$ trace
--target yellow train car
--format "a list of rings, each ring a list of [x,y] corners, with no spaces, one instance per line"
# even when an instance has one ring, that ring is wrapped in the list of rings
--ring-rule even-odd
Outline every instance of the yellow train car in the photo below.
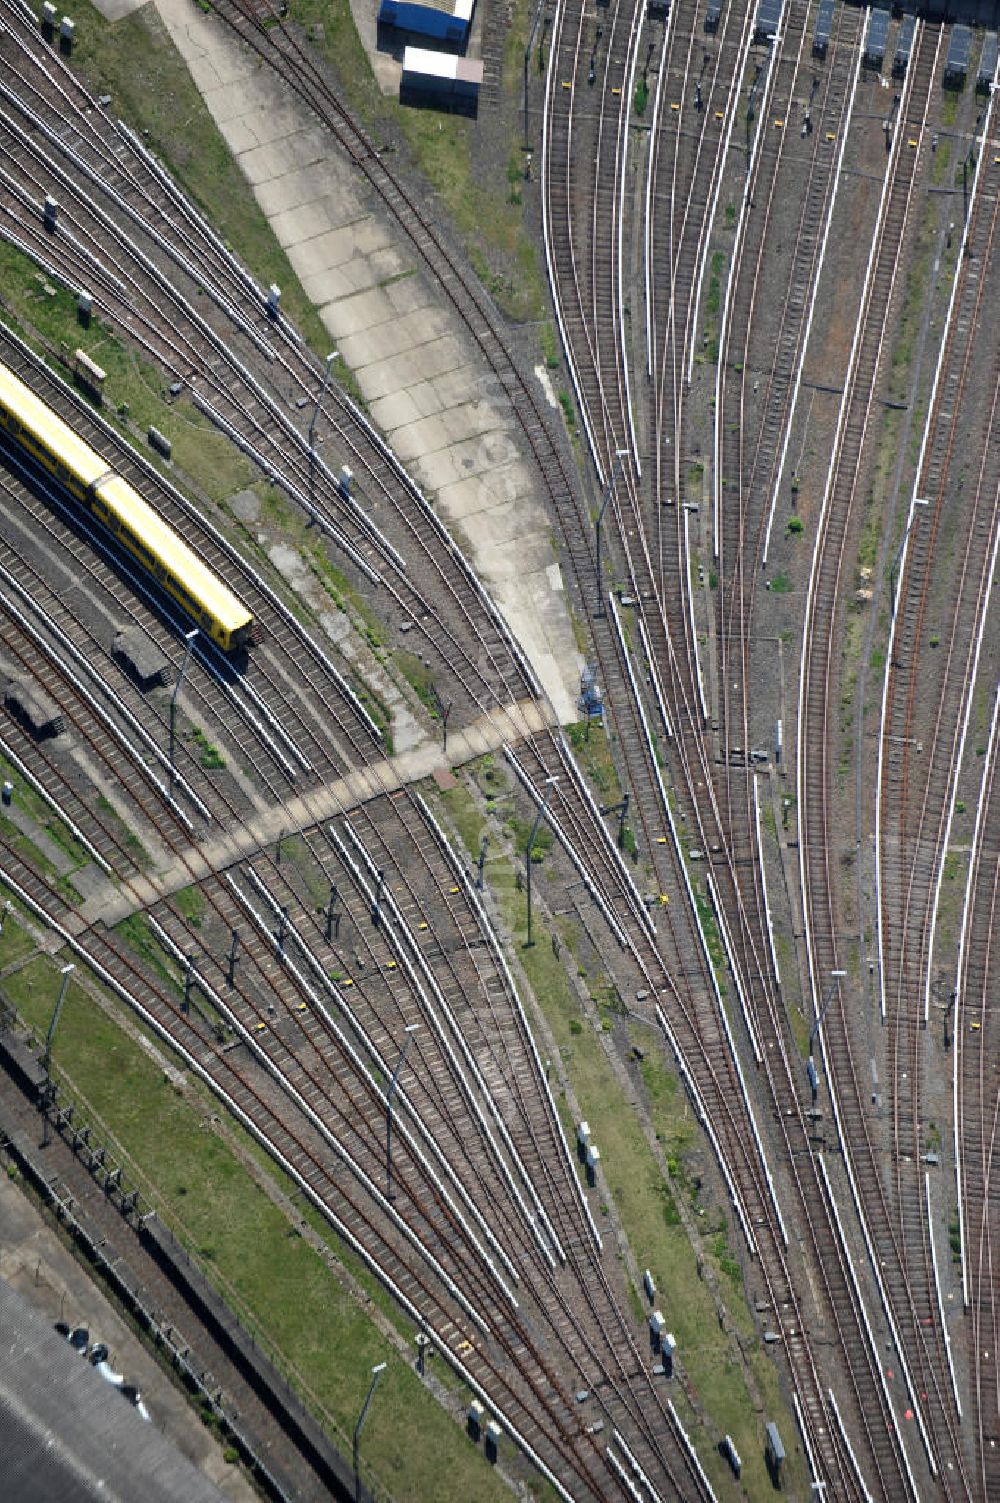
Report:
[[[0,429],[59,481],[120,543],[188,615],[194,623],[228,653],[247,645],[255,623],[245,606],[141,496],[1,361],[0,366]]]

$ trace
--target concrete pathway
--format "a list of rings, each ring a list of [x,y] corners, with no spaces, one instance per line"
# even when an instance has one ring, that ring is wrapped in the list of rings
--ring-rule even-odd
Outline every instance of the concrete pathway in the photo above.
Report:
[[[443,303],[409,246],[328,134],[218,22],[185,0],[156,0],[157,8],[220,129],[343,358],[354,371],[373,418],[466,549],[529,658],[561,724],[575,719],[581,660],[576,647],[545,508],[535,489],[535,471],[509,402],[457,318]]]
[[[126,893],[105,888],[88,899],[66,922],[67,931],[76,938],[97,921],[111,927],[135,911],[232,865],[260,849],[275,845],[279,838],[316,825],[369,800],[389,794],[412,782],[435,776],[546,727],[546,711],[535,701],[526,701],[508,709],[496,711],[449,735],[447,756],[439,743],[425,742],[369,768],[356,768],[337,780],[260,812],[238,829],[224,832],[213,831],[200,843],[192,845],[180,857],[132,884]]]

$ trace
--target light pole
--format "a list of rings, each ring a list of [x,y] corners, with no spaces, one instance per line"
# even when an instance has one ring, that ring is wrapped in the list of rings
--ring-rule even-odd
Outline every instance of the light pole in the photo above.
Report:
[[[372,1367],[372,1379],[366,1397],[353,1433],[353,1458],[355,1482],[355,1495],[356,1501],[360,1496],[359,1455],[359,1444],[360,1436],[374,1394],[382,1374],[386,1370],[387,1362],[382,1362]]]
[[[52,1043],[59,1018],[64,1002],[66,992],[69,982],[69,978],[75,967],[74,963],[69,963],[61,968],[61,984],[46,1036],[43,1054],[43,1070],[47,1080],[50,1071]]]
[[[808,1045],[810,1051],[808,1059],[807,1073],[812,1091],[814,1104],[816,1095],[818,1078],[816,1072],[812,1048],[813,1041],[818,1031],[840,981],[847,975],[846,971],[841,969],[831,970],[829,982],[809,1036]]]
[[[326,392],[335,360],[339,358],[339,351],[333,350],[326,357],[324,375],[309,426],[308,433],[310,492],[310,499],[312,503],[314,490],[315,451],[314,442],[315,432],[323,399]]]
[[[443,740],[443,753],[447,755],[448,725],[448,719],[453,706],[453,700],[443,701],[436,685],[432,683],[431,688],[442,722]]]
[[[602,526],[605,512],[613,494],[618,477],[628,452],[626,449],[617,449],[616,454],[616,462],[605,489],[595,525],[596,541],[596,573],[597,607],[595,614],[599,617],[605,615],[602,578]]]
[[[62,980],[47,1032],[42,1056],[43,1080],[40,1089],[40,1107],[43,1113],[42,1134],[42,1147],[47,1147],[50,1140],[47,1107],[51,1098],[50,1088],[51,1050],[54,1036],[71,974],[75,968],[72,962],[61,968]]]
[[[398,1081],[406,1060],[415,1032],[422,1025],[416,1023],[405,1026],[407,1036],[386,1092],[386,1162],[387,1200],[394,1199],[391,1181],[391,1144],[392,1122],[392,1104]]]
[[[314,436],[322,403],[329,381],[334,361],[339,357],[339,351],[335,350],[326,355],[323,379],[308,430],[308,442],[311,454],[314,449]]]
[[[764,69],[764,64],[758,63],[756,67],[755,75],[749,92],[746,113],[746,166],[748,177],[750,172],[751,152],[751,126],[755,116],[755,96],[760,79]]]
[[[809,1044],[811,1048],[814,1037],[817,1033],[840,980],[846,976],[846,970],[837,969],[830,972],[831,979],[827,987],[819,1010],[809,1036]]]
[[[926,498],[914,498],[911,516],[889,570],[890,590],[890,620],[894,621],[896,609],[896,597],[897,575],[902,555],[908,538],[917,518],[916,507],[926,508],[929,503]]]
[[[551,776],[546,779],[545,790],[542,802],[538,809],[525,849],[527,908],[527,932],[526,947],[531,947],[534,943],[532,935],[532,849],[540,825],[545,816],[553,785],[558,781],[558,777]]]
[[[177,699],[184,679],[195,640],[200,632],[197,627],[185,634],[185,653],[181,668],[171,697],[169,715],[169,771],[168,796],[173,799],[173,788],[176,775],[175,768],[175,731]]]

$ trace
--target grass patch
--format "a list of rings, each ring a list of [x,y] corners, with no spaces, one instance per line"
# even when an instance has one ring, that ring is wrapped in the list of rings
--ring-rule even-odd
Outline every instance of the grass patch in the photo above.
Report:
[[[712,904],[697,882],[691,881],[694,894],[699,921],[719,984],[720,991],[725,995],[725,988],[721,980],[725,972],[725,955],[720,933]]]
[[[216,747],[209,741],[206,733],[199,727],[194,727],[191,732],[191,738],[197,747],[200,764],[205,770],[216,770],[224,768],[226,764],[225,759]]]
[[[565,733],[573,750],[576,761],[603,803],[616,802],[621,799],[621,789],[607,733],[603,724],[598,721],[576,722],[565,727]]]
[[[559,367],[560,361],[558,341],[554,326],[549,320],[545,320],[540,329],[539,337],[543,358],[547,369],[554,370]]]
[[[200,889],[193,884],[176,892],[173,896],[173,904],[177,911],[194,927],[200,928],[203,924],[205,909],[205,901],[204,896]]]
[[[177,986],[177,978],[168,964],[165,950],[153,933],[145,913],[133,913],[119,923],[113,931],[135,954],[147,968],[170,986]]]
[[[436,720],[440,714],[434,691],[435,673],[414,654],[407,651],[397,650],[393,656],[393,662],[413,689],[428,712]]]
[[[731,1433],[745,1461],[744,1476],[749,1497],[765,1497],[763,1419],[780,1415],[779,1427],[794,1429],[781,1395],[777,1371],[764,1352],[742,1290],[742,1272],[725,1239],[725,1217],[717,1214],[713,1224],[714,1241],[705,1253],[724,1276],[726,1304],[741,1333],[768,1413],[757,1415],[729,1337],[720,1327],[711,1294],[699,1274],[697,1257],[686,1233],[675,1197],[678,1192],[696,1200],[697,1182],[687,1157],[699,1140],[695,1121],[674,1073],[666,1066],[658,1033],[642,1024],[629,1024],[629,1037],[641,1046],[641,1074],[655,1128],[675,1187],[666,1184],[639,1122],[623,1094],[597,1033],[582,1011],[562,961],[553,954],[541,915],[535,912],[537,942],[531,950],[523,949],[525,904],[508,862],[491,862],[490,888],[511,931],[512,939],[601,1154],[601,1192],[612,1198],[640,1268],[651,1267],[658,1286],[657,1307],[662,1307],[679,1342],[679,1354],[698,1398],[718,1431]],[[466,788],[459,786],[440,796],[471,854],[476,852],[484,824]],[[704,1428],[691,1418],[691,1433],[707,1472],[719,1488],[728,1475]],[[621,996],[604,975],[593,990],[605,1028],[622,1025]],[[562,1092],[557,1092],[556,1103],[566,1136],[575,1141],[574,1117]],[[645,1310],[634,1304],[641,1320]]]
[[[564,419],[568,429],[571,433],[575,427],[576,417],[572,399],[567,391],[561,389],[558,394],[558,399],[563,412]]]
[[[508,1497],[507,1491],[381,1335],[355,1300],[343,1289],[308,1242],[294,1235],[285,1216],[271,1203],[224,1141],[206,1130],[187,1092],[172,1088],[160,1068],[71,981],[55,1044],[55,1060],[98,1120],[124,1148],[144,1188],[189,1248],[200,1255],[207,1275],[245,1312],[254,1311],[253,1333],[314,1396],[337,1443],[349,1453],[350,1435],[366,1393],[372,1364],[387,1359],[389,1366],[365,1426],[363,1454],[392,1496],[434,1497],[443,1467],[457,1496],[492,1503]],[[36,1028],[46,1027],[58,979],[56,963],[46,959],[33,963],[1,988]],[[431,1369],[443,1374],[439,1358]]]

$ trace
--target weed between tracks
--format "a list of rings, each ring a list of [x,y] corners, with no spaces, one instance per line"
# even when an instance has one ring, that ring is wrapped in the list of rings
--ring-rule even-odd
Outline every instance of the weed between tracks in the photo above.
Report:
[[[566,964],[582,979],[589,974],[578,962],[578,927],[561,919],[555,932],[535,909],[536,946],[525,950],[525,905],[509,855],[492,854],[486,868],[486,882],[509,930],[514,955],[524,970],[575,1097],[601,1151],[600,1183],[588,1198],[607,1247],[613,1246],[603,1199],[610,1196],[640,1270],[650,1267],[657,1285],[656,1307],[662,1309],[678,1342],[678,1354],[697,1398],[697,1409],[691,1409],[679,1384],[670,1389],[714,1485],[724,1492],[729,1475],[710,1437],[730,1432],[744,1460],[743,1480],[751,1498],[770,1495],[763,1460],[763,1419],[783,1415],[778,1427],[794,1428],[782,1397],[777,1372],[763,1349],[743,1288],[742,1273],[729,1238],[726,1212],[700,1205],[699,1141],[696,1125],[676,1076],[664,1061],[662,1039],[654,1028],[624,1018],[621,996],[605,974],[588,979],[593,1008],[582,1008]],[[471,856],[477,856],[487,823],[465,785],[433,794],[431,799],[444,807]],[[630,1056],[630,1074],[666,1161],[668,1184],[607,1050]],[[577,1124],[566,1094],[550,1070],[557,1110],[572,1151]],[[746,1353],[754,1391],[739,1364],[732,1339],[721,1324],[715,1289]],[[629,1301],[640,1326],[647,1318],[645,1303],[629,1285]],[[683,1221],[693,1215],[702,1224],[697,1251],[690,1240]],[[549,889],[544,866],[536,891],[544,897]],[[481,785],[481,763],[472,769]],[[757,1413],[758,1396],[766,1413]]]
[[[295,1205],[304,1220],[318,1230],[361,1288],[360,1298],[349,1292],[255,1182],[231,1147],[209,1128],[215,1101],[197,1085],[174,1088],[153,1060],[72,981],[53,1048],[55,1059],[92,1116],[117,1142],[135,1180],[178,1235],[297,1390],[309,1398],[345,1454],[350,1455],[350,1438],[375,1362],[388,1359],[389,1367],[365,1425],[364,1453],[391,1496],[435,1497],[441,1475],[448,1475],[456,1497],[494,1503],[510,1494],[372,1323],[362,1304],[366,1297],[392,1317],[409,1342],[413,1332],[374,1279],[337,1242],[317,1212]],[[58,962],[39,956],[3,982],[0,992],[35,1028],[45,1031],[58,985]],[[34,946],[14,919],[8,919],[0,936],[0,958],[5,963]],[[286,1194],[294,1187],[238,1129],[226,1129],[233,1141],[242,1142]],[[446,1382],[444,1364],[434,1357],[430,1371]],[[456,1380],[446,1386],[465,1392]]]
[[[95,94],[108,93],[112,98],[111,109],[147,135],[147,146],[162,159],[216,229],[220,236],[243,257],[261,287],[276,281],[282,288],[282,306],[317,352],[325,352],[329,343],[316,311],[303,291],[221,134],[215,126],[155,7],[148,5],[115,23],[109,23],[85,0],[80,0],[74,12],[77,21],[72,64]]]
[[[27,256],[0,241],[0,285],[3,289],[2,303],[13,316],[8,321],[27,343],[44,355],[63,380],[72,385],[71,373],[52,356],[60,350],[67,360],[78,346],[107,371],[102,416],[115,426],[159,468],[169,475],[179,469],[216,502],[252,482],[255,472],[241,453],[185,398],[166,402],[164,373],[136,350],[124,344],[109,327],[96,318],[85,330],[77,320],[75,299],[66,289],[52,285]],[[144,442],[149,426],[156,426],[172,443],[173,471]]]

